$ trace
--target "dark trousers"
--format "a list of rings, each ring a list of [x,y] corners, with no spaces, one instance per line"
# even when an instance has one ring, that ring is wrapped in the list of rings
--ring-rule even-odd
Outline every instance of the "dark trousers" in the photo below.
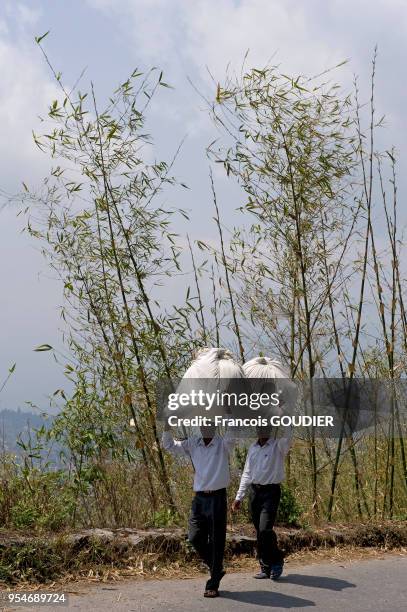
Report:
[[[273,529],[280,500],[281,491],[279,483],[270,485],[260,486],[251,485],[249,492],[249,509],[252,521],[255,527],[257,535],[257,541],[258,557],[260,564],[262,570],[269,574],[272,565],[283,562],[283,552],[278,548],[277,537]]]
[[[226,489],[221,489],[212,493],[204,493],[198,492],[193,499],[191,513],[189,521],[189,530],[188,537],[190,542],[204,562],[208,565],[210,573],[210,577],[205,588],[210,589],[218,589],[223,570],[223,560],[226,536],[227,504]]]

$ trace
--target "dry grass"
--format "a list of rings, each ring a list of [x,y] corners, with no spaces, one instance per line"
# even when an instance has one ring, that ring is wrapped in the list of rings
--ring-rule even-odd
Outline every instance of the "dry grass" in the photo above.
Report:
[[[150,532],[137,532],[133,534],[137,541],[134,546],[130,545],[128,534],[110,534],[114,538],[104,539],[106,532],[97,537],[92,533],[79,533],[71,540],[50,539],[41,541],[31,538],[26,541],[7,542],[4,533],[0,548],[1,555],[0,568],[3,573],[0,587],[27,590],[38,590],[46,584],[48,588],[58,589],[72,583],[89,583],[108,582],[126,579],[184,579],[205,575],[206,571],[186,541],[182,530],[171,531],[159,530]],[[375,524],[371,523],[367,525],[337,525],[305,530],[277,528],[280,545],[285,550],[288,568],[302,563],[337,562],[347,562],[364,558],[377,558],[393,551],[397,554],[407,554],[407,529],[405,523],[393,523]],[[255,570],[258,566],[255,558],[254,539],[228,539],[225,561],[226,567],[230,572]],[[240,525],[233,533],[251,533],[253,528],[249,525]],[[142,533],[147,539],[139,541]]]
[[[157,554],[150,553],[145,555],[126,568],[118,568],[103,566],[86,571],[79,571],[72,573],[68,573],[60,579],[47,584],[47,590],[77,593],[81,586],[85,587],[92,584],[117,582],[124,580],[159,580],[176,579],[183,580],[206,576],[207,572],[202,564],[195,562],[171,562],[167,564],[159,561]],[[373,559],[383,559],[390,555],[407,556],[407,548],[388,549],[382,548],[365,548],[354,546],[342,546],[338,547],[324,548],[311,551],[307,550],[293,553],[286,558],[286,568],[287,572],[297,567],[313,564],[324,563],[353,563],[360,560]],[[254,557],[242,555],[232,559],[226,564],[226,568],[229,573],[258,571],[258,563]],[[43,589],[44,585],[35,585],[25,582],[21,582],[10,587],[2,586],[2,590],[21,590],[34,592]]]

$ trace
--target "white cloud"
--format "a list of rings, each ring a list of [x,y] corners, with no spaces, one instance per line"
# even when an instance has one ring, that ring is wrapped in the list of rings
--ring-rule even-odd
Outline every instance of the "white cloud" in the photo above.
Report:
[[[250,50],[247,66],[264,66],[271,57],[288,73],[316,74],[348,58],[351,63],[335,78],[340,79],[347,89],[351,91],[354,72],[361,75],[362,100],[368,100],[370,63],[375,43],[379,45],[376,94],[378,113],[386,112],[391,121],[393,132],[385,137],[401,147],[400,135],[405,126],[403,103],[404,81],[398,75],[403,73],[407,35],[407,5],[405,0],[330,0],[218,0],[87,0],[88,5],[103,12],[122,33],[130,56],[136,64],[159,65],[166,73],[166,77],[177,89],[178,102],[172,99],[169,106],[161,107],[161,117],[183,123],[190,132],[203,131],[205,121],[199,113],[199,100],[191,93],[185,78],[189,75],[203,92],[213,94],[214,87],[210,83],[207,66],[217,80],[222,82],[227,64],[239,71],[246,50]]]
[[[236,68],[241,64],[245,50],[250,49],[250,64],[263,66],[276,52],[278,59],[289,62],[296,71],[309,69],[309,64],[325,62],[332,53],[329,48],[317,39],[310,40],[306,15],[302,4],[294,10],[288,2],[266,2],[262,0],[253,0],[249,2],[243,2],[236,6],[231,0],[222,0],[216,4],[203,1],[188,5],[189,43],[189,55],[191,59],[199,58],[200,63],[205,62],[215,72],[217,78],[222,78],[226,65],[230,60]]]
[[[34,177],[37,169],[44,167],[45,161],[32,141],[32,129],[39,124],[38,115],[43,114],[49,104],[57,96],[57,87],[50,79],[46,72],[42,58],[38,49],[33,44],[31,48],[16,45],[0,33],[0,72],[2,76],[0,82],[0,115],[2,122],[2,136],[0,140],[0,151],[3,167],[3,176],[10,176],[10,171],[15,178],[17,166],[22,180],[25,176]]]
[[[245,0],[238,2],[231,0],[218,0],[214,2],[206,0],[174,0],[170,3],[165,0],[87,0],[91,6],[113,15],[120,21],[127,35],[135,41],[134,52],[154,61],[193,65],[205,74],[207,64],[214,71],[223,73],[226,65],[229,61],[239,66],[246,51],[250,47],[252,62],[263,64],[277,51],[284,60],[288,59],[300,70],[306,67],[309,60],[321,62],[330,61],[333,55],[340,57],[337,51],[332,51],[333,47],[325,42],[309,35],[310,15],[304,3],[297,3],[284,0]]]
[[[37,25],[41,15],[41,11],[37,8],[18,2],[19,3],[11,3],[10,11],[12,14],[14,10],[17,18],[22,27]]]
[[[47,272],[47,265],[38,251],[33,249],[33,241],[21,233],[24,223],[22,217],[16,218],[17,210],[10,207],[0,210],[0,276],[2,283],[0,306],[2,333],[2,342],[0,354],[0,378],[4,379],[8,368],[14,361],[18,363],[16,371],[0,398],[0,408],[22,406],[25,400],[42,401],[45,393],[53,392],[55,380],[63,385],[63,374],[53,367],[44,378],[44,364],[32,350],[34,346],[46,342],[45,337],[60,344],[59,337],[55,339],[59,318],[55,304],[61,303],[61,289],[58,283],[43,277],[40,284],[37,274]],[[26,181],[30,185],[37,184],[47,172],[49,161],[35,146],[32,136],[32,129],[38,126],[38,115],[46,113],[47,105],[57,96],[57,87],[52,81],[39,50],[35,44],[31,28],[36,26],[39,13],[23,3],[8,3],[2,4],[2,18],[0,22],[0,112],[1,124],[0,153],[2,168],[0,188],[14,194],[22,190],[21,181]]]
[[[114,28],[121,30],[127,52],[135,64],[145,67],[156,65],[164,70],[165,78],[175,87],[175,91],[163,106],[162,93],[150,109],[167,124],[177,124],[180,137],[187,133],[192,137],[208,132],[208,116],[202,110],[205,105],[187,82],[190,77],[199,90],[207,96],[214,97],[215,89],[208,72],[208,68],[216,81],[222,81],[228,62],[235,69],[240,69],[245,53],[250,49],[247,65],[264,65],[276,52],[278,61],[284,60],[284,68],[293,72],[324,69],[334,63],[343,59],[343,50],[335,48],[317,37],[309,38],[309,20],[302,3],[295,5],[289,0],[245,0],[238,2],[231,0],[171,0],[87,0],[88,5],[108,16]]]
[[[403,0],[377,0],[373,3],[366,0],[334,0],[330,2],[323,0],[220,0],[171,0],[87,0],[89,5],[113,16],[120,22],[127,36],[135,42],[133,53],[156,62],[181,65],[187,63],[194,66],[204,73],[206,64],[216,72],[223,74],[226,63],[230,61],[238,67],[246,50],[250,47],[252,62],[263,65],[276,51],[281,61],[295,72],[319,70],[345,58],[361,44],[366,44],[368,54],[375,41],[370,40],[370,34],[388,38],[392,28],[406,29],[407,6]]]

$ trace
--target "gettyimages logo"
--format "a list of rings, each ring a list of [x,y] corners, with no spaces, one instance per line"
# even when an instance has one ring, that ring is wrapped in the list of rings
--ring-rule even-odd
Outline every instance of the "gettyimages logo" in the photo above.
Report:
[[[213,392],[208,392],[203,389],[191,389],[190,392],[172,393],[168,396],[168,401],[167,406],[170,411],[177,410],[184,407],[201,407],[203,410],[208,411],[215,407],[243,406],[247,407],[251,410],[257,410],[261,408],[270,408],[280,406],[280,394],[276,390],[270,393],[240,392],[226,392],[219,389]]]
[[[318,379],[302,382],[287,379],[225,379],[183,379],[176,383],[164,380],[157,385],[156,394],[158,403],[157,418],[162,423],[167,422],[171,427],[187,429],[213,425],[222,428],[232,427],[236,436],[252,436],[257,427],[273,426],[277,434],[285,435],[287,428],[295,428],[299,435],[334,438],[343,435],[374,431],[378,435],[389,436],[395,431],[388,423],[394,418],[406,430],[407,384],[403,383],[389,385],[389,381],[354,379]]]

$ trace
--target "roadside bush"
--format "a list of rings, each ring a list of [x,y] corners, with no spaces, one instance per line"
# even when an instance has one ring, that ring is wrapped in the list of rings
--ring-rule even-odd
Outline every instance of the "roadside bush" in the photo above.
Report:
[[[277,523],[282,525],[293,526],[300,526],[301,522],[300,521],[302,513],[302,508],[298,503],[293,493],[286,485],[282,484],[281,487],[281,497],[277,517]]]
[[[67,474],[62,471],[46,471],[42,472],[37,469],[30,469],[11,462],[7,464],[3,460],[0,494],[0,515],[2,527],[21,529],[32,529],[56,531],[63,529],[71,524],[75,502],[73,489],[68,480]]]

